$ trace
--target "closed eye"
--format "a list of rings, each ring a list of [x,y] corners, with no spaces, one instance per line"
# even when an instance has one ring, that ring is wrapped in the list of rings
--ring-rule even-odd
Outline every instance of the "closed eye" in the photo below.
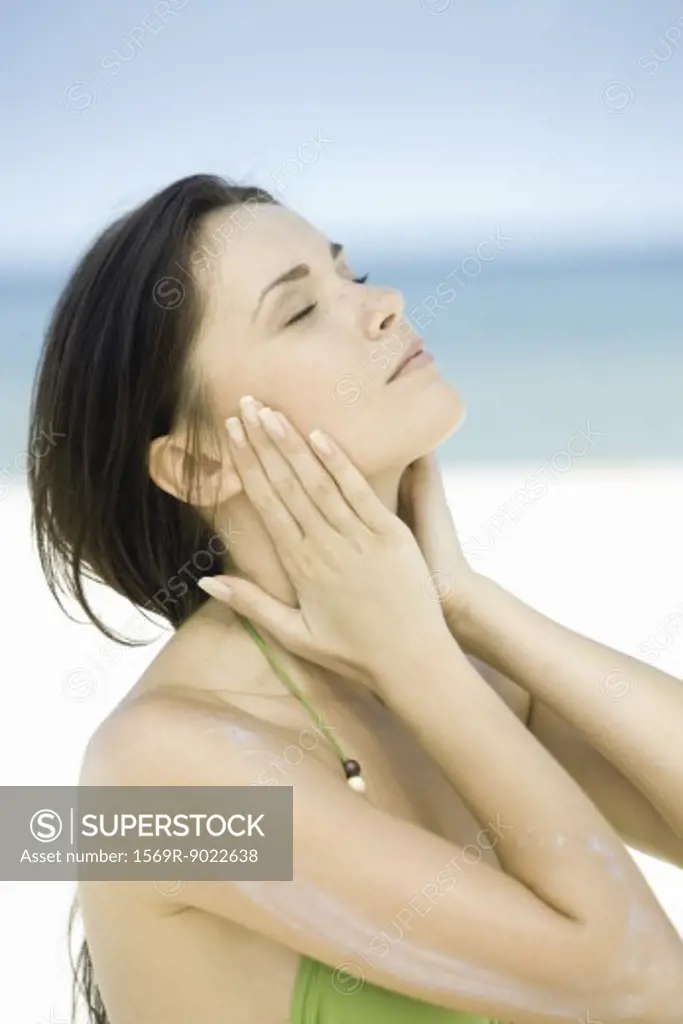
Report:
[[[285,327],[289,326],[299,321],[304,318],[312,312],[316,307],[317,303],[312,303],[296,314],[284,324]]]
[[[315,309],[318,303],[311,303],[287,321],[284,326],[287,327],[293,325],[312,313]],[[353,283],[364,284],[368,279],[369,274],[366,274],[361,277],[352,279]]]

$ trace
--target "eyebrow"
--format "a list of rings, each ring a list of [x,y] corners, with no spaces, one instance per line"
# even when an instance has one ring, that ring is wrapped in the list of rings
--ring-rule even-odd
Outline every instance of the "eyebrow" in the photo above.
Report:
[[[301,278],[310,274],[310,266],[304,262],[293,267],[281,275],[264,288],[260,294],[252,319],[255,318],[266,295],[273,289],[278,286]],[[331,256],[334,261],[343,250],[343,246],[339,243],[335,242],[331,242],[329,246]]]

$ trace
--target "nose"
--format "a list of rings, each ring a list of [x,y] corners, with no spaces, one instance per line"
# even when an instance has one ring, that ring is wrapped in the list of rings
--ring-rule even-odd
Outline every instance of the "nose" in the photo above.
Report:
[[[401,292],[391,288],[381,288],[378,292],[375,300],[369,309],[366,329],[371,340],[378,340],[387,334],[396,329],[403,316],[404,308],[404,300]]]

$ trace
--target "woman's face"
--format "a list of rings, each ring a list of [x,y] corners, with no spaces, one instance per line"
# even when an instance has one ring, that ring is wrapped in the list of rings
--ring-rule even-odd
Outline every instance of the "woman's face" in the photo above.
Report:
[[[304,436],[317,426],[336,439],[367,478],[392,468],[401,469],[430,450],[459,426],[465,411],[459,394],[442,378],[433,361],[389,380],[420,339],[406,318],[401,293],[388,287],[353,282],[366,268],[350,267],[344,252],[299,215],[274,204],[259,204],[236,210],[215,211],[205,222],[202,246],[192,256],[205,299],[205,311],[192,362],[210,388],[220,416],[239,415],[238,401],[245,393],[284,413]]]

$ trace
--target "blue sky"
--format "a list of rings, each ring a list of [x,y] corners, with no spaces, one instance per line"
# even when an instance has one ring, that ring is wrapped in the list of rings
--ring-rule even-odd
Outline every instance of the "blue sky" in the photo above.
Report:
[[[250,0],[220,5],[213,0],[120,0],[115,4],[41,0],[36,4],[14,4],[2,11],[3,49],[0,127],[2,134],[0,264],[63,262],[118,213],[179,176],[204,170],[275,187],[284,200],[343,241],[411,249],[461,238],[464,245],[500,226],[507,233],[561,245],[683,240],[683,2],[675,0],[518,0],[346,0],[340,4],[316,0]]]

